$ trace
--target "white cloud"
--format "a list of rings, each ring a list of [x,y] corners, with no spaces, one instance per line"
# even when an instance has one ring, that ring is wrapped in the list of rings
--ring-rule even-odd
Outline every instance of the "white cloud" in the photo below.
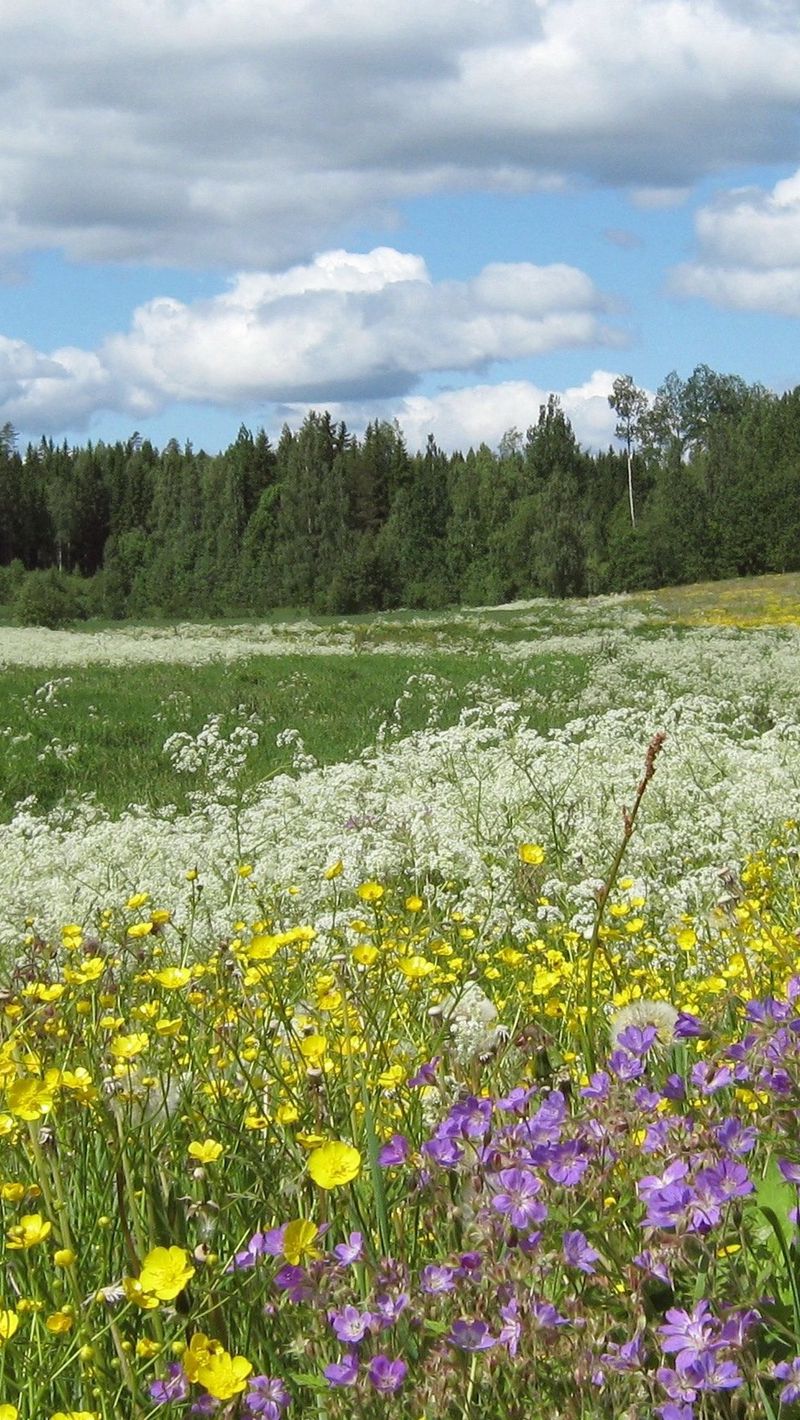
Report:
[[[697,260],[678,266],[672,276],[672,289],[680,295],[704,298],[719,306],[744,310],[773,312],[781,315],[800,316],[800,169],[792,176],[777,182],[770,191],[752,187],[732,190],[698,212],[696,222],[699,251]]]
[[[564,263],[541,267],[526,263],[488,265],[471,280],[432,282],[420,256],[378,247],[365,255],[333,250],[281,274],[249,272],[236,277],[221,295],[187,304],[165,295],[136,309],[128,331],[110,336],[95,352],[66,348],[45,356],[18,342],[0,343],[0,416],[29,431],[74,429],[100,409],[123,410],[143,417],[177,401],[251,407],[270,402],[311,401],[326,405],[345,400],[396,398],[412,391],[425,373],[482,370],[498,362],[527,358],[570,347],[621,344],[621,335],[601,319],[608,303],[585,273]]]
[[[458,190],[519,191],[578,177],[631,188],[643,202],[670,200],[697,177],[732,163],[785,161],[795,148],[800,84],[800,32],[794,0],[561,0],[402,0],[303,0],[100,0],[91,8],[58,0],[3,0],[4,81],[0,101],[0,260],[25,249],[62,246],[73,259],[137,261],[255,270],[295,264],[367,223],[390,220],[393,208],[408,197]]]
[[[581,385],[555,392],[523,379],[495,384],[481,384],[438,392],[432,395],[412,394],[386,408],[385,417],[397,418],[411,449],[424,449],[429,434],[433,434],[439,446],[447,450],[463,450],[485,443],[493,449],[513,426],[523,434],[528,427],[537,423],[539,412],[551,393],[557,394],[580,442],[592,448],[605,448],[614,441],[615,415],[607,401],[617,374],[598,369]],[[357,431],[375,416],[362,406],[341,405],[331,412]],[[294,425],[306,410],[300,408],[290,423]]]

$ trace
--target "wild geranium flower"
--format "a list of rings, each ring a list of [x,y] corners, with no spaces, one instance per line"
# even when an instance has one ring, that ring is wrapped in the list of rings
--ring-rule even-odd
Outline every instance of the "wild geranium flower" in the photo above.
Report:
[[[401,1165],[407,1161],[410,1151],[409,1141],[402,1134],[394,1134],[388,1143],[381,1148],[378,1154],[378,1162],[381,1167],[388,1167]]]
[[[642,998],[620,1008],[611,1019],[609,1029],[613,1048],[622,1043],[620,1037],[631,1026],[641,1029],[654,1028],[655,1034],[650,1043],[665,1047],[669,1046],[674,1038],[675,1028],[679,1018],[679,1011],[668,1002],[651,1000]]]
[[[490,1205],[498,1212],[506,1216],[513,1226],[520,1229],[544,1220],[547,1215],[547,1209],[537,1197],[542,1187],[541,1181],[530,1171],[519,1168],[503,1169],[497,1174],[488,1174],[485,1182],[494,1193]]]
[[[195,1275],[195,1269],[190,1261],[188,1252],[178,1246],[166,1247],[156,1247],[149,1252],[143,1261],[138,1280],[143,1291],[156,1297],[161,1301],[173,1301],[185,1287],[190,1279]]]
[[[454,1289],[457,1275],[456,1269],[450,1266],[442,1264],[430,1264],[423,1268],[420,1274],[420,1288],[422,1292],[431,1295],[436,1295],[450,1292]]]
[[[446,1339],[453,1346],[460,1350],[468,1352],[476,1352],[490,1349],[497,1343],[498,1338],[491,1335],[489,1327],[485,1322],[478,1320],[459,1319],[453,1323],[450,1331]]]
[[[280,1416],[291,1400],[290,1394],[280,1379],[261,1375],[250,1378],[243,1404],[248,1414],[262,1416],[266,1420],[280,1420]]]
[[[357,1177],[361,1169],[361,1155],[355,1147],[341,1141],[331,1141],[312,1151],[308,1160],[308,1171],[312,1179],[326,1191],[345,1185]]]
[[[168,1365],[166,1378],[152,1382],[149,1387],[150,1397],[156,1405],[167,1405],[185,1400],[189,1394],[189,1384],[181,1364],[176,1361]]]
[[[335,1245],[333,1249],[333,1253],[337,1261],[345,1265],[350,1265],[360,1260],[363,1255],[363,1238],[361,1233],[353,1230],[350,1234],[347,1242]]]
[[[351,1351],[342,1356],[339,1361],[331,1363],[323,1369],[323,1375],[331,1386],[342,1387],[353,1385],[357,1378],[359,1366],[357,1355]]]
[[[401,1388],[407,1373],[407,1364],[401,1359],[393,1360],[382,1354],[372,1357],[367,1370],[369,1381],[376,1390],[384,1394],[394,1394]]]
[[[579,1230],[572,1230],[563,1234],[562,1242],[564,1258],[568,1265],[573,1266],[587,1274],[593,1274],[596,1270],[593,1264],[599,1260],[599,1255],[591,1246],[583,1233]]]
[[[354,1346],[360,1342],[376,1320],[370,1312],[361,1313],[356,1307],[348,1304],[338,1311],[329,1313],[329,1321],[339,1341],[344,1344]]]
[[[789,1362],[782,1362],[776,1363],[773,1369],[773,1374],[776,1380],[784,1382],[779,1395],[781,1405],[790,1405],[800,1400],[800,1356],[796,1356]]]
[[[706,1299],[701,1299],[690,1312],[675,1307],[666,1311],[666,1322],[658,1329],[662,1339],[662,1349],[666,1354],[676,1354],[676,1366],[681,1373],[698,1358],[717,1347],[718,1343],[719,1323]]]

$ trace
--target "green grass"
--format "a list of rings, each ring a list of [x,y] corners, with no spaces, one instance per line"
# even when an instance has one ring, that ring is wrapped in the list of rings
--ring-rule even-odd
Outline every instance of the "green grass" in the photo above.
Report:
[[[196,734],[211,714],[223,714],[228,729],[251,713],[261,717],[260,743],[249,755],[247,781],[251,786],[290,765],[288,752],[274,744],[277,733],[288,726],[299,730],[308,751],[323,765],[350,759],[369,746],[412,676],[437,676],[438,724],[454,724],[463,705],[470,705],[478,681],[487,681],[509,695],[523,695],[532,683],[551,706],[531,716],[540,729],[563,715],[587,682],[588,666],[583,657],[535,658],[511,668],[493,655],[439,654],[429,659],[420,655],[270,656],[197,666],[151,664],[131,667],[88,666],[78,670],[6,669],[0,682],[0,813],[7,821],[16,803],[34,793],[40,809],[51,809],[68,793],[93,794],[114,815],[133,801],[155,807],[170,803],[185,811],[192,781],[175,775],[162,747],[168,736],[180,730]],[[429,724],[431,707],[426,687],[415,683],[402,707],[401,731],[407,733]],[[70,681],[59,685],[55,700],[37,710],[36,691],[51,679]],[[79,746],[78,752],[64,764],[48,748],[54,740]],[[15,745],[12,737],[29,736]]]

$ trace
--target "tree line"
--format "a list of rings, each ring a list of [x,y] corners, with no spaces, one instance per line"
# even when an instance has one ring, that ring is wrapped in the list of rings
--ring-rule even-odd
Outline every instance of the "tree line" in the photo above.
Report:
[[[574,596],[800,568],[800,389],[780,395],[701,365],[686,379],[670,373],[652,400],[627,375],[616,379],[611,397],[621,446],[593,454],[582,448],[557,398],[551,395],[526,433],[511,428],[494,451],[486,445],[445,454],[430,436],[423,452],[409,453],[398,425],[375,420],[359,438],[325,412],[310,412],[297,432],[285,427],[276,444],[242,426],[229,448],[214,456],[171,440],[161,451],[135,433],[129,440],[72,447],[44,438],[21,453],[11,426],[0,429],[0,581],[17,582],[34,569],[52,569],[86,578],[88,607],[102,616],[262,613],[282,606],[337,613],[456,604],[490,604],[530,595]]]

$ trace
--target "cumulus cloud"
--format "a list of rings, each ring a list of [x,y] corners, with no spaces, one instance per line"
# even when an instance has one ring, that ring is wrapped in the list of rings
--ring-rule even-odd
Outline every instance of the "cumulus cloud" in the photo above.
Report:
[[[110,336],[95,352],[66,348],[43,355],[20,342],[0,341],[0,416],[28,430],[75,428],[101,408],[147,416],[176,401],[252,407],[269,402],[314,402],[326,405],[347,400],[396,398],[411,392],[426,373],[483,370],[496,363],[541,355],[562,348],[621,344],[621,334],[603,318],[609,303],[583,271],[565,264],[493,263],[468,280],[433,282],[421,257],[386,247],[359,254],[336,249],[282,273],[245,272],[233,279],[224,293],[188,304],[166,296],[136,308],[128,331]]]
[[[505,432],[515,427],[522,433],[537,422],[540,409],[552,392],[527,381],[516,380],[439,392],[431,396],[410,395],[396,407],[395,413],[411,448],[423,448],[430,432],[441,447],[449,450],[476,447],[483,443],[496,448]],[[607,402],[616,374],[598,369],[582,384],[556,392],[580,442],[592,448],[605,448],[614,441],[615,414]]]
[[[72,259],[138,261],[256,270],[294,264],[369,223],[385,222],[406,197],[467,189],[518,191],[578,178],[628,187],[644,202],[673,201],[679,189],[730,162],[785,161],[794,148],[800,87],[800,33],[794,0],[531,0],[413,0],[379,5],[367,0],[105,0],[91,9],[59,0],[3,0],[4,79],[0,96],[0,262],[26,249],[60,246]]]
[[[733,190],[700,210],[695,221],[699,250],[697,259],[677,267],[672,278],[672,289],[680,295],[704,298],[723,307],[800,317],[800,169],[792,176],[777,182],[770,191],[752,187]]]

